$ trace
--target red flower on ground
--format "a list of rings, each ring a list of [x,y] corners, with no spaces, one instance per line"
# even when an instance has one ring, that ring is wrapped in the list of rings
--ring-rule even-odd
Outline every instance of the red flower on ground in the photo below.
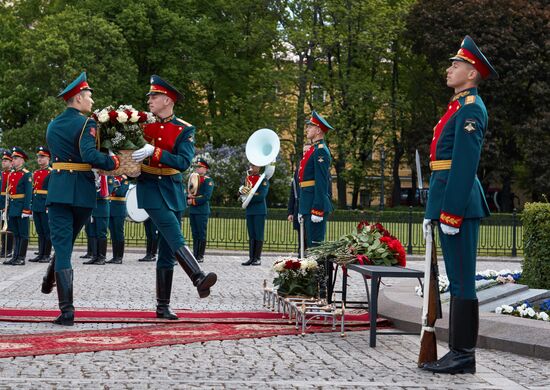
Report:
[[[299,261],[292,260],[289,260],[285,261],[285,265],[284,268],[287,269],[295,270],[299,270],[301,265]]]

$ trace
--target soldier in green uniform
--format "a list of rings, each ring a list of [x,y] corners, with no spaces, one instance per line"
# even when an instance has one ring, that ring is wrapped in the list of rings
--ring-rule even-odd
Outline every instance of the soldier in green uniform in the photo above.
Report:
[[[111,237],[113,254],[113,258],[106,262],[110,264],[121,264],[123,259],[125,246],[124,228],[125,220],[127,215],[126,204],[126,194],[129,188],[129,179],[124,175],[114,176],[109,179],[112,183],[113,190],[111,191],[110,198],[110,207],[109,228]]]
[[[150,217],[144,223],[144,228],[146,236],[146,255],[142,258],[138,259],[138,261],[143,262],[152,262],[156,261],[158,247],[159,237],[158,231],[156,227]]]
[[[5,209],[6,203],[6,189],[8,182],[9,174],[11,173],[12,165],[12,159],[10,150],[4,149],[2,152],[2,169],[1,182],[0,205],[0,209],[2,209],[2,218],[4,218]],[[7,259],[7,257],[11,256],[13,247],[13,235],[10,233],[0,235],[1,239],[0,257]],[[6,216],[6,222],[8,219],[6,214]]]
[[[26,153],[20,148],[16,146],[12,148],[12,171],[9,176],[8,188],[5,195],[9,197],[8,216],[8,229],[12,232],[14,239],[14,248],[12,258],[2,264],[19,265],[24,265],[25,261],[29,238],[29,218],[32,214],[31,208],[32,192],[32,176],[31,172],[24,168],[24,163],[28,158]]]
[[[210,167],[206,159],[202,157],[198,157],[195,161],[195,171],[199,176],[198,185],[195,194],[188,193],[188,204],[190,208],[189,212],[190,222],[193,239],[193,249],[194,255],[198,262],[203,262],[207,241],[207,226],[210,213],[210,201],[214,185],[213,179],[206,174]]]
[[[29,262],[35,262],[48,263],[50,260],[52,245],[50,237],[50,232],[46,206],[46,200],[48,189],[49,176],[51,169],[49,165],[51,156],[49,150],[43,146],[38,146],[36,155],[39,168],[33,174],[33,187],[32,212],[36,233],[37,231],[39,252],[35,258],[29,260]]]
[[[141,175],[137,178],[137,191],[138,207],[145,209],[160,233],[159,252],[156,271],[157,299],[157,307],[156,314],[158,318],[177,319],[177,315],[169,307],[175,259],[192,281],[202,299],[210,295],[210,287],[216,283],[217,277],[215,273],[204,274],[193,254],[187,246],[181,230],[181,218],[186,205],[186,199],[182,176],[182,172],[188,169],[194,156],[194,141],[195,127],[173,115],[174,105],[182,96],[172,85],[158,76],[152,75],[148,101],[150,111],[157,116],[158,122],[144,125],[144,136],[148,144],[133,153],[132,158],[136,161],[142,161]]]
[[[428,225],[438,221],[439,233],[446,271],[450,281],[449,353],[435,362],[426,363],[422,368],[437,373],[472,373],[476,371],[475,358],[475,347],[478,333],[479,311],[475,287],[476,260],[477,244],[480,220],[490,214],[482,187],[476,175],[484,136],[487,129],[488,117],[486,109],[477,89],[481,81],[485,79],[499,77],[495,70],[470,37],[466,36],[457,54],[451,58],[452,64],[447,70],[447,86],[454,89],[454,95],[447,106],[447,110],[435,126],[430,151],[430,167],[432,172],[424,223],[424,234]]]
[[[264,239],[265,223],[267,215],[267,210],[266,199],[269,189],[269,181],[264,178],[246,208],[246,216],[247,230],[249,238],[249,259],[240,264],[244,266],[257,265],[261,265],[261,256]],[[246,178],[245,185],[241,189],[241,195],[247,195],[260,179],[260,167],[251,164]]]
[[[96,206],[92,211],[89,233],[88,239],[97,246],[92,247],[92,257],[87,261],[82,264],[88,265],[104,265],[106,260],[107,246],[107,234],[109,223],[110,208],[109,195],[112,185],[108,183],[109,181],[108,176],[101,174],[97,174],[96,179]]]
[[[48,294],[56,284],[61,314],[54,320],[54,324],[72,326],[74,322],[73,289],[73,270],[71,264],[71,258],[74,242],[83,226],[90,217],[96,202],[95,178],[91,168],[110,170],[118,169],[119,161],[116,156],[108,156],[98,151],[98,138],[95,121],[83,114],[92,112],[92,90],[87,82],[85,72],[67,86],[58,96],[65,100],[67,107],[65,111],[52,120],[48,126],[46,136],[53,163],[50,175],[46,204],[48,211],[51,239],[55,252],[42,283],[42,292]]]
[[[330,152],[324,140],[325,135],[329,130],[333,129],[328,122],[313,110],[311,118],[306,123],[306,134],[307,138],[312,144],[301,160],[298,175],[300,191],[299,218],[303,218],[306,232],[307,247],[309,248],[317,246],[325,240],[326,228],[326,219],[332,210],[332,205],[330,197],[330,188],[331,178],[330,174],[331,158]]]

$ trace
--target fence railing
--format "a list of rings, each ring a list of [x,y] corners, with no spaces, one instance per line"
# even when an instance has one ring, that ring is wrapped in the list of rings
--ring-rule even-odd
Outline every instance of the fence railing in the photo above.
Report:
[[[346,211],[337,211],[329,217],[327,227],[327,240],[335,240],[345,234],[355,231],[357,224],[363,220],[382,223],[389,231],[401,241],[408,254],[422,254],[424,250],[424,242],[422,232],[423,213],[411,210],[398,212],[390,211],[379,212],[369,211],[364,212]],[[523,256],[523,229],[519,215],[515,214],[496,214],[488,218],[483,219],[481,223],[478,246],[478,254],[488,256]],[[244,210],[233,208],[213,208],[208,224],[208,249],[248,250],[248,240]],[[287,221],[287,213],[285,209],[269,209],[265,230],[264,250],[280,252],[295,252],[297,247],[297,233],[293,228],[291,223]],[[128,246],[145,246],[145,233],[143,224],[126,222],[125,229],[125,239]],[[192,240],[189,219],[185,215],[182,225],[182,230],[187,241],[191,244]],[[87,241],[82,231],[77,240],[76,245],[85,245]],[[31,243],[36,244],[36,234],[34,230],[34,224],[31,223]]]

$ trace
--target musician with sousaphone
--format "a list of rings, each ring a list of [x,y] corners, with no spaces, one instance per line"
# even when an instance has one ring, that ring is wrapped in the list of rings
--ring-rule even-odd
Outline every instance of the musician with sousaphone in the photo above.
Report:
[[[193,253],[198,262],[203,262],[207,241],[207,226],[210,213],[210,201],[214,186],[212,178],[206,174],[210,168],[209,162],[206,156],[197,156],[194,160],[195,171],[189,176],[188,185],[187,203],[190,208],[189,213],[190,222],[193,239]]]
[[[267,215],[266,197],[269,190],[269,179],[273,176],[275,169],[274,163],[280,149],[280,141],[276,133],[269,129],[261,129],[254,132],[247,142],[246,147],[246,156],[250,163],[244,185],[240,187],[239,192],[241,199],[243,203],[242,207],[246,209],[246,214],[247,230],[249,238],[249,259],[241,264],[245,266],[261,264],[261,255],[263,246],[264,238],[265,223]],[[260,168],[265,166],[264,173],[260,175]]]

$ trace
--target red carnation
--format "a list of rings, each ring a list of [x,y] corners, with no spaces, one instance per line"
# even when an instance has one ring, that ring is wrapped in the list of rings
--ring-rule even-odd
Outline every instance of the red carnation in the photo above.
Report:
[[[147,119],[147,114],[144,112],[138,112],[138,116],[139,116],[138,122],[145,122]]]
[[[112,122],[116,122],[118,114],[117,113],[115,110],[113,110],[108,113],[111,123]]]

